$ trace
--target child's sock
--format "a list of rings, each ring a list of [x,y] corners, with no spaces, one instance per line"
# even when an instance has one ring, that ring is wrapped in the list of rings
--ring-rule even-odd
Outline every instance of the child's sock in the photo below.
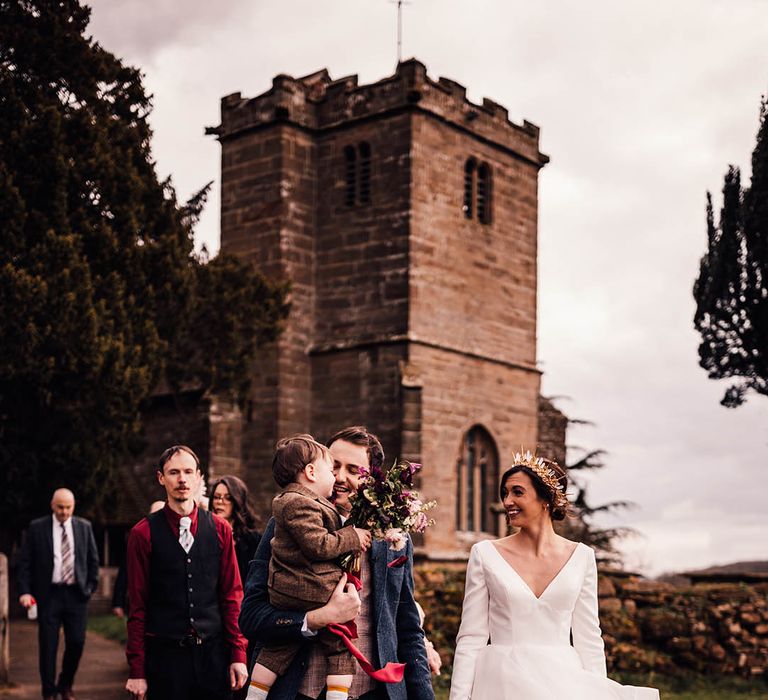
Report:
[[[326,700],[348,700],[349,688],[347,687],[336,685],[328,685],[326,692]]]
[[[266,700],[270,690],[270,686],[264,685],[255,681],[250,681],[246,700]]]

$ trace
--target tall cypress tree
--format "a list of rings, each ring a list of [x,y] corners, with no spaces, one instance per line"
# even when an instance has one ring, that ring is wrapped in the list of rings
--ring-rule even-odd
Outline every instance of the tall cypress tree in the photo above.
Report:
[[[187,206],[180,206],[169,181],[158,180],[150,148],[150,102],[137,69],[128,67],[85,34],[91,11],[76,0],[0,0],[0,354],[0,522],[21,524],[33,513],[44,512],[53,486],[69,485],[86,509],[111,493],[114,470],[140,433],[139,407],[162,379],[175,388],[187,383],[243,398],[248,391],[248,374],[259,344],[273,338],[286,311],[283,288],[272,285],[238,261],[224,256],[205,262],[194,255],[192,229],[205,197],[205,189]]]
[[[768,396],[768,125],[766,103],[762,100],[757,143],[752,156],[752,176],[749,188],[742,187],[738,168],[730,167],[724,181],[723,202],[718,224],[715,225],[711,197],[709,193],[707,211],[708,249],[701,261],[699,275],[693,291],[697,306],[693,323],[703,339],[699,347],[700,364],[712,379],[739,377],[740,381],[728,388],[721,403],[729,407],[741,406],[750,390]]]

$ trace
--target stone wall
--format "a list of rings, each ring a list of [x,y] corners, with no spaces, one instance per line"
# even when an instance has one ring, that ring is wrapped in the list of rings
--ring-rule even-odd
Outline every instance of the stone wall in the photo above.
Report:
[[[673,675],[677,669],[726,675],[763,676],[768,668],[768,583],[752,585],[733,583],[703,584],[680,586],[633,578],[603,576],[600,582],[600,598],[601,620],[610,666],[619,671],[644,672],[653,671]]]
[[[768,583],[750,585],[736,583],[698,584],[691,586],[675,586],[626,575],[601,574],[599,584],[601,625],[606,646],[609,673],[655,673],[668,676],[687,674],[711,674],[752,678],[765,676],[768,669]],[[455,638],[459,626],[464,585],[464,568],[457,565],[440,566],[418,563],[415,574],[415,595],[426,611],[425,629],[447,665],[452,664]]]
[[[464,87],[448,79],[432,80],[418,61],[406,61],[389,78],[361,86],[354,75],[333,80],[325,69],[301,78],[275,75],[271,89],[249,100],[236,93],[222,99],[220,125],[209,130],[222,144],[221,250],[251,262],[267,276],[291,282],[290,313],[279,340],[259,353],[240,439],[244,475],[261,512],[268,512],[274,489],[270,473],[271,455],[277,437],[307,430],[323,440],[344,424],[364,423],[378,434],[390,459],[400,454],[424,464],[417,487],[442,505],[434,514],[439,523],[416,543],[431,555],[462,560],[473,541],[495,533],[468,531],[456,537],[457,521],[457,464],[469,429],[481,425],[490,435],[502,464],[508,464],[515,449],[536,446],[540,373],[536,363],[537,232],[538,171],[549,159],[539,152],[539,129],[530,123],[512,124],[505,109],[491,100],[468,102]],[[465,215],[466,163],[472,158],[491,172],[482,193],[488,217]],[[476,211],[480,199],[478,175],[468,183]],[[484,490],[485,501],[495,500],[495,485]]]
[[[523,444],[532,446],[536,444],[538,374],[520,369],[438,349],[414,344],[411,348],[408,369],[411,378],[421,386],[421,409],[422,413],[420,462],[424,465],[419,488],[425,498],[438,500],[438,507],[432,512],[437,524],[425,532],[425,550],[432,558],[445,559],[453,557],[464,560],[472,544],[482,537],[496,536],[500,529],[485,533],[473,531],[457,531],[456,525],[459,490],[457,466],[465,433],[475,426],[483,427],[493,438],[497,451],[500,469],[511,462],[513,453]],[[489,504],[498,499],[496,488],[500,474],[489,476],[492,485],[487,494]]]
[[[431,115],[415,114],[413,123],[410,300],[409,334],[419,341],[476,355],[530,371],[536,371],[537,213],[539,167],[461,130],[454,123],[444,123]],[[465,188],[465,164],[471,157],[491,170],[490,205],[493,213],[490,222],[480,223],[476,212],[468,220],[463,211]],[[531,411],[535,412],[537,396],[533,395]]]

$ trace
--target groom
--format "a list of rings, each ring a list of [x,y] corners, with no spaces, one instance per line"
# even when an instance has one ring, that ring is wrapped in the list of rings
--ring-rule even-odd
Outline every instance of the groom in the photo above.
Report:
[[[278,643],[305,642],[288,671],[273,684],[269,700],[316,700],[324,697],[325,670],[321,653],[312,642],[320,628],[331,622],[342,623],[357,615],[356,623],[359,637],[354,643],[378,669],[389,661],[406,663],[404,680],[396,684],[376,683],[359,668],[350,691],[350,700],[434,700],[422,629],[413,595],[413,550],[410,538],[405,553],[391,551],[385,541],[374,541],[361,566],[362,591],[359,598],[352,587],[340,584],[325,607],[307,613],[279,610],[269,603],[267,584],[274,520],[269,521],[249,571],[239,622],[242,633],[255,645],[254,658],[265,642]],[[384,455],[379,439],[362,426],[352,426],[339,431],[327,443],[334,462],[336,507],[345,519],[351,510],[350,495],[356,491],[362,470],[383,465]]]

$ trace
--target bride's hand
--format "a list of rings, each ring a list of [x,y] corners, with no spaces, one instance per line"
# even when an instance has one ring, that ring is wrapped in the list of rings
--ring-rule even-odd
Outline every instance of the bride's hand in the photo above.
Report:
[[[431,641],[425,637],[425,642],[428,665],[431,673],[436,676],[440,676],[442,661],[440,655],[434,647]]]

